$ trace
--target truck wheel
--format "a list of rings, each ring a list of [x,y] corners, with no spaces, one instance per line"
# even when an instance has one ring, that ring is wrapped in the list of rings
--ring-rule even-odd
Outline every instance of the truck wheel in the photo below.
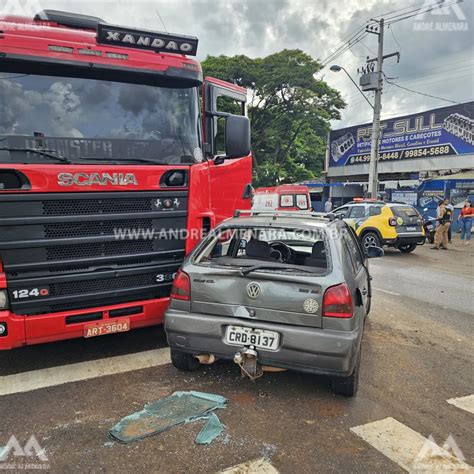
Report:
[[[361,355],[361,346],[359,352],[357,359],[356,365],[353,372],[350,376],[346,377],[332,377],[331,380],[332,389],[335,394],[350,397],[354,396],[357,392],[358,388],[360,367]]]
[[[200,362],[192,355],[187,353],[180,352],[172,349],[170,349],[171,356],[171,360],[174,367],[182,371],[187,371],[185,372],[193,371],[197,370],[200,366]]]
[[[381,244],[379,236],[374,232],[366,232],[362,237],[361,241],[364,248],[367,249],[370,247],[376,246],[377,247],[381,247]]]
[[[406,244],[398,247],[399,250],[404,253],[409,253],[413,252],[416,249],[417,245],[418,244]]]

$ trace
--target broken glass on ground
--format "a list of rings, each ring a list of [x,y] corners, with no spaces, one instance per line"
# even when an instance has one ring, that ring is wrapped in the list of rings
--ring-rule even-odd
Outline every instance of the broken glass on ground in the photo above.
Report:
[[[208,419],[195,439],[195,443],[202,445],[208,445],[212,443],[221,433],[224,429],[224,425],[220,421],[218,417],[215,413],[211,413],[208,418]]]
[[[111,436],[121,442],[126,443],[157,434],[180,424],[206,419],[206,423],[196,439],[197,444],[209,444],[224,429],[217,416],[211,416],[215,410],[225,408],[228,400],[222,396],[208,393],[192,391],[186,392],[178,391],[168,397],[149,403],[141,410],[125,417],[109,430]],[[199,443],[198,438],[204,441],[211,440],[208,442]],[[222,426],[220,431],[218,425]]]

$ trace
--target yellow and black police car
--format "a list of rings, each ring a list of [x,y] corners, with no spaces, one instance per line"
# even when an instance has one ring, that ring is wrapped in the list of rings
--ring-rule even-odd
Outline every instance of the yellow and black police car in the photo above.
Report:
[[[361,199],[352,201],[336,209],[332,212],[353,226],[365,249],[371,246],[388,246],[396,248],[405,253],[410,253],[419,245],[423,245],[426,239],[423,227],[422,217],[413,206],[403,203]]]

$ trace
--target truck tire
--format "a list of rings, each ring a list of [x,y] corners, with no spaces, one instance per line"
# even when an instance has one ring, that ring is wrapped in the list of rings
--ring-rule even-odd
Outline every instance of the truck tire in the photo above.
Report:
[[[186,353],[170,349],[172,365],[179,370],[188,372],[197,370],[201,364],[193,355]]]
[[[372,246],[381,247],[381,242],[379,237],[377,233],[370,231],[365,233],[364,233],[361,239],[362,246],[366,249]]]
[[[350,397],[354,396],[357,392],[359,383],[359,378],[361,358],[361,346],[358,353],[356,365],[353,372],[350,376],[346,377],[332,377],[331,380],[332,390],[335,394]]]
[[[413,252],[416,249],[417,245],[418,244],[406,244],[398,247],[399,250],[404,253],[409,253]]]

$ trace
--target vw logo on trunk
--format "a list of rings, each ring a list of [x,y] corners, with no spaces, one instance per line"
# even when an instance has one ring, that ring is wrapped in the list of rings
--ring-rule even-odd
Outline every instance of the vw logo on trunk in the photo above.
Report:
[[[261,293],[261,289],[259,285],[253,281],[246,286],[248,296],[252,299],[256,299],[260,294]]]

